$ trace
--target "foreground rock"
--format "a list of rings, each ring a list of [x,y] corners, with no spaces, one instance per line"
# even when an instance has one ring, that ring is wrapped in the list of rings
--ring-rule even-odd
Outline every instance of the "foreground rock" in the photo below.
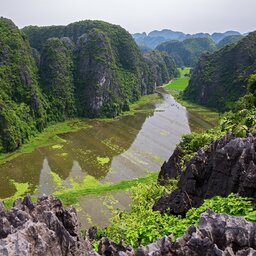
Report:
[[[205,198],[210,198],[217,195],[222,196],[226,196],[233,192],[243,196],[256,198],[256,134],[243,138],[235,138],[233,134],[228,134],[212,143],[206,150],[200,149],[187,165],[185,171],[181,171],[179,167],[179,151],[176,150],[174,155],[170,159],[162,168],[160,178],[174,178],[176,174],[181,173],[178,189],[174,190],[170,195],[165,195],[154,205],[154,209],[163,212],[171,208],[171,213],[177,215],[184,215],[192,207],[199,207],[203,202]]]
[[[140,246],[135,253],[130,247],[126,247],[122,244],[117,245],[105,238],[101,240],[100,249],[100,255],[120,255],[153,256],[158,256],[162,255],[169,256],[197,256],[214,255],[218,256],[235,255],[240,256],[245,255],[256,255],[256,223],[247,222],[243,217],[234,217],[224,214],[217,214],[208,209],[206,212],[201,215],[198,228],[191,226],[185,235],[175,241],[177,242],[172,242],[172,236],[166,236],[151,244],[146,246]],[[99,255],[95,253],[89,255]]]
[[[160,185],[164,185],[168,184],[168,180],[177,178],[177,176],[181,174],[182,170],[180,163],[181,157],[182,152],[180,147],[178,145],[169,159],[168,162],[165,161],[161,168],[158,179],[158,181]]]
[[[20,199],[16,200],[12,209],[8,211],[0,203],[0,255],[4,255],[35,256],[44,255],[42,256],[54,255],[58,256],[65,255],[84,255],[86,251],[90,251],[90,245],[82,238],[78,221],[75,209],[72,207],[64,209],[60,200],[50,196],[48,197],[42,197],[38,199],[38,202],[34,203],[31,202],[30,196],[26,196],[24,200]]]

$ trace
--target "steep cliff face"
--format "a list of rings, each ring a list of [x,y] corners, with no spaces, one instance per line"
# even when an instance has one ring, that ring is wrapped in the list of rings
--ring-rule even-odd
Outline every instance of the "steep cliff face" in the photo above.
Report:
[[[168,41],[161,44],[156,47],[157,50],[161,51],[166,52],[171,56],[174,58],[175,62],[178,66],[184,66],[191,67],[195,66],[199,59],[202,54],[206,52],[212,52],[216,50],[216,46],[213,40],[209,38],[190,38],[183,41]]]
[[[76,110],[74,92],[73,69],[72,48],[72,44],[67,44],[71,42],[64,38],[65,39],[51,38],[53,39],[48,39],[42,51],[40,63],[40,84],[45,94],[48,99],[50,106],[48,113],[48,120],[53,121],[62,121],[66,119],[64,118],[75,116]]]
[[[156,63],[146,63],[130,34],[119,26],[113,25],[99,21],[84,21],[71,24],[65,27],[61,26],[45,27],[41,28],[37,27],[29,27],[22,29],[28,37],[32,46],[42,53],[47,47],[47,40],[52,37],[62,38],[63,36],[73,42],[73,50],[72,57],[74,64],[73,77],[74,81],[76,104],[79,116],[92,117],[112,117],[127,109],[130,103],[136,100],[142,95],[154,92],[156,84],[160,85],[159,76],[164,72],[169,72],[165,77],[172,78],[177,68],[172,63],[168,63],[167,71],[162,71],[166,67],[159,66],[153,74],[151,73],[152,65],[156,66]],[[47,68],[50,74],[49,69],[55,67],[46,61],[45,68],[41,66],[40,73],[44,75]],[[157,64],[160,65],[163,57],[159,55],[160,60]],[[55,56],[57,59],[61,56]]]
[[[251,74],[256,73],[256,32],[253,32],[234,45],[229,45],[218,51],[212,54],[203,55],[193,72],[189,84],[183,95],[188,99],[203,105],[219,109],[219,110],[223,111],[229,108],[238,98],[246,93],[247,80]]]
[[[149,72],[148,76],[151,76],[151,80],[155,83],[155,87],[163,84],[168,82],[173,78],[178,76],[178,73],[174,61],[168,54],[157,51],[153,51],[144,55],[144,58],[148,66]]]
[[[74,70],[72,70],[75,90],[76,105],[79,116],[92,117],[102,117],[104,116],[111,117],[115,116],[127,108],[130,102],[137,100],[143,94],[149,93],[142,81],[142,75],[145,64],[139,51],[130,34],[119,26],[113,25],[99,21],[83,21],[71,24],[67,26],[57,26],[38,28],[40,27],[28,27],[23,30],[29,38],[32,47],[36,48],[40,52],[47,47],[46,43],[49,38],[54,37],[62,37],[69,38],[73,43],[72,59],[74,63]],[[46,67],[50,69],[55,67],[46,62]],[[44,70],[40,70],[40,74],[45,74]]]
[[[47,104],[44,99],[38,85],[37,76],[37,69],[28,43],[25,39],[23,35],[10,19],[0,18],[0,151],[12,151],[19,147],[28,137],[36,132],[42,130],[46,123],[46,111]]]

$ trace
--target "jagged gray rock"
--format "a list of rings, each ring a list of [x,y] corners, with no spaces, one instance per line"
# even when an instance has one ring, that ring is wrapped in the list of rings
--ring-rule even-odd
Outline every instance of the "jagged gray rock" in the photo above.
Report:
[[[90,251],[91,249],[89,242],[82,238],[80,231],[80,226],[78,222],[75,209],[72,207],[64,209],[60,200],[50,196],[44,196],[38,199],[37,203],[32,203],[29,194],[23,200],[19,199],[14,202],[14,207],[10,210],[5,210],[4,207],[0,207],[0,255],[14,255],[25,256],[29,255],[33,256],[64,255],[84,255],[86,251]]]
[[[132,256],[134,255],[134,251],[132,247],[130,246],[125,246],[124,242],[122,241],[118,244],[105,237],[104,237],[100,240],[99,249],[98,251],[100,255],[123,256],[127,255],[128,256]]]
[[[208,209],[206,212],[201,215],[199,222],[198,228],[190,227],[187,233],[173,244],[170,251],[176,255],[246,255],[256,255],[256,223],[248,222],[242,217],[232,217],[226,214],[217,214]],[[252,254],[248,254],[245,252],[252,252]]]
[[[178,215],[184,215],[192,207],[199,207],[203,202],[205,198],[210,198],[217,195],[222,196],[226,196],[233,192],[243,196],[256,198],[256,134],[247,136],[246,138],[237,138],[232,134],[228,134],[213,142],[206,150],[200,149],[187,165],[185,171],[182,170],[178,188],[169,195],[165,195],[155,204],[153,209],[163,212],[170,209],[173,214]],[[166,177],[170,176],[174,173],[173,169],[177,168],[178,164],[174,160],[179,158],[176,154],[175,157],[171,157],[169,161],[169,168],[167,164],[162,173],[162,177]],[[176,172],[180,172],[179,168]]]
[[[178,178],[176,177],[181,174],[182,169],[180,163],[181,158],[181,154],[182,152],[180,147],[178,146],[177,146],[174,151],[172,155],[167,162],[165,161],[161,167],[160,174],[159,172],[158,180],[159,184],[164,185],[169,182],[167,181],[170,179]]]
[[[163,237],[155,242],[146,246],[140,246],[135,253],[130,247],[129,251],[125,245],[120,246],[105,238],[101,239],[101,246],[99,251],[100,255],[114,255],[122,256],[120,255],[147,256],[225,256],[238,255],[236,256],[256,255],[256,223],[248,222],[242,217],[233,217],[226,214],[217,214],[208,209],[206,212],[201,215],[198,226],[197,228],[193,226],[189,227],[187,233],[185,234],[174,242],[172,242],[172,235]],[[95,256],[99,254],[87,254]]]

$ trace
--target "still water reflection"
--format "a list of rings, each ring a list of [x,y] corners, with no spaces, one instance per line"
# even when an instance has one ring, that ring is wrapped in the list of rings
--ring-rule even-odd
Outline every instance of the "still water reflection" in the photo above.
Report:
[[[53,193],[56,189],[56,185],[51,174],[53,172],[57,174],[64,182],[65,186],[70,187],[70,178],[75,177],[81,177],[82,180],[85,175],[90,175],[103,182],[108,181],[115,182],[142,176],[149,171],[159,171],[163,162],[169,158],[176,145],[180,140],[183,134],[190,132],[186,109],[176,102],[173,97],[161,90],[162,102],[156,105],[147,105],[146,107],[149,111],[138,113],[133,116],[124,116],[111,121],[90,120],[86,121],[92,127],[76,132],[64,134],[61,137],[67,141],[62,145],[56,145],[48,147],[39,148],[32,153],[22,155],[0,167],[0,198],[5,198],[13,195],[16,191],[12,181],[30,183],[30,193],[36,192],[39,195]],[[91,196],[80,199],[80,205],[82,210],[80,214],[83,218],[89,214],[86,210],[87,206],[93,204],[96,209],[99,204],[97,212],[102,212],[102,198],[95,196]],[[112,196],[117,199],[119,206],[127,207],[128,201],[127,196],[122,192],[115,192]]]

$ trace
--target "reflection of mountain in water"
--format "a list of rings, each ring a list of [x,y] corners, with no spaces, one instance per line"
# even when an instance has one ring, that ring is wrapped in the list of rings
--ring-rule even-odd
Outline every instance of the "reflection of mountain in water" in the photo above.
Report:
[[[15,187],[10,180],[22,183],[28,182],[30,185],[30,192],[33,192],[39,184],[39,194],[50,193],[54,190],[54,185],[52,182],[52,175],[50,175],[50,171],[57,173],[61,179],[65,180],[70,177],[74,177],[78,175],[83,176],[87,174],[91,175],[97,178],[105,176],[109,170],[111,162],[101,165],[97,162],[97,157],[109,157],[110,159],[128,149],[131,144],[140,130],[145,120],[149,114],[144,113],[140,113],[133,116],[125,116],[112,121],[87,120],[93,128],[83,129],[74,133],[68,133],[61,136],[67,141],[62,148],[57,149],[50,147],[40,148],[29,154],[25,154],[20,156],[0,167],[1,180],[0,181],[0,198],[5,198],[13,195],[16,191]],[[154,107],[152,106],[152,115]]]
[[[180,139],[183,134],[189,132],[189,127],[185,109],[175,102],[171,96],[162,92],[163,99],[163,103],[158,105],[156,109],[150,113],[138,113],[133,116],[125,116],[110,121],[88,120],[88,124],[93,127],[81,130],[77,132],[64,134],[61,137],[67,141],[66,144],[38,149],[32,153],[23,155],[6,164],[0,168],[1,175],[0,188],[0,199],[15,194],[15,188],[10,182],[11,178],[17,182],[30,182],[32,193],[38,185],[38,194],[51,193],[55,190],[55,186],[51,172],[57,173],[64,182],[66,186],[70,186],[69,181],[71,177],[83,177],[88,174],[104,181],[118,181],[124,179],[128,179],[144,175],[148,171],[158,171],[163,161],[168,159],[176,144]],[[100,159],[106,160],[101,163]]]
[[[48,160],[46,157],[43,162],[43,165],[40,174],[40,178],[38,187],[37,191],[37,195],[50,194],[52,194],[56,189],[56,184],[54,181],[52,173],[52,170],[49,165]],[[77,161],[73,161],[73,165],[71,169],[70,175],[66,179],[62,181],[62,184],[66,187],[70,186],[69,181],[70,181],[69,178],[74,177],[75,177],[79,180],[82,180],[85,174],[82,170],[78,162]]]
[[[189,124],[188,123],[186,109],[179,104],[168,94],[163,93],[164,102],[156,107],[154,115],[147,118],[132,144],[127,151],[113,158],[111,165],[112,172],[109,172],[103,181],[116,181],[133,178],[144,175],[148,171],[159,171],[160,167],[164,161],[168,159],[171,154],[174,150],[176,145],[180,140],[181,136],[186,133],[190,132]]]
[[[30,154],[25,154],[1,166],[0,167],[0,177],[1,175],[0,184],[0,198],[5,198],[13,195],[17,191],[11,181],[12,180],[20,183],[24,183],[29,182],[31,191],[34,191],[39,183],[39,179],[40,173],[44,159],[43,152],[39,149]]]

